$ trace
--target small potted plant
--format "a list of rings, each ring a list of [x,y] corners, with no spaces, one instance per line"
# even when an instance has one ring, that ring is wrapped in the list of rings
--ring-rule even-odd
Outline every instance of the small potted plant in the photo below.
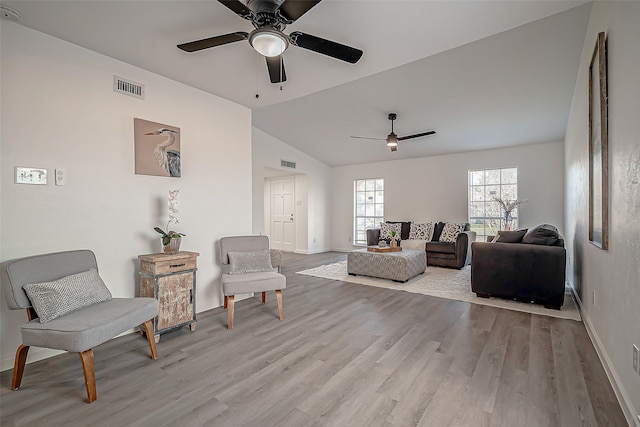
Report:
[[[397,231],[395,230],[391,230],[390,233],[391,236],[391,240],[390,247],[394,248],[397,247],[397,243],[396,239]]]
[[[179,202],[179,190],[170,190],[168,202],[169,206],[168,211],[169,219],[165,228],[166,231],[157,226],[153,229],[163,237],[161,239],[163,247],[163,252],[166,254],[173,254],[179,251],[181,243],[181,237],[186,236],[186,235],[169,229],[169,226],[172,222],[176,224],[179,223],[177,215],[178,211],[177,207]]]

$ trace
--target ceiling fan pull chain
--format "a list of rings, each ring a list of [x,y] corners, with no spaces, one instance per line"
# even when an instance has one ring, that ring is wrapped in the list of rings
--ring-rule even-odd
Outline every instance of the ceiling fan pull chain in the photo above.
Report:
[[[280,91],[283,91],[283,83],[282,85],[283,79],[283,56],[282,53],[279,57],[280,67],[279,65],[280,80],[281,84],[280,85]]]
[[[260,56],[256,51],[256,96],[255,94],[256,99],[259,99],[260,96],[259,91],[259,76],[258,78],[259,72],[259,64]]]

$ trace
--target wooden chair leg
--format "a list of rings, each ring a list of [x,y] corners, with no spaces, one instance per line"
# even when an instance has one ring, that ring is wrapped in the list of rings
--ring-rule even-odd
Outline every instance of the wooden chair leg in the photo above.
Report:
[[[11,390],[15,390],[20,387],[23,375],[27,357],[29,346],[25,346],[21,344],[17,349],[14,364],[13,377],[12,379]]]
[[[279,316],[280,320],[283,320],[283,308],[282,295],[282,291],[280,290],[276,290],[277,304],[278,304]]]
[[[228,330],[232,329],[233,325],[234,313],[234,295],[230,295],[232,296],[228,296]]]
[[[223,308],[226,309],[227,309],[228,305],[228,296],[225,295],[224,298],[224,303]]]
[[[94,362],[94,355],[92,349],[90,349],[83,352],[78,353],[81,359],[83,368],[84,375],[87,394],[88,399],[88,403],[91,403],[97,399],[96,383],[95,379]]]
[[[158,356],[157,351],[154,333],[154,329],[153,320],[155,319],[151,319],[146,321],[143,325],[145,332],[149,345],[152,359],[157,359]]]
[[[266,291],[263,291],[262,294],[262,304],[265,304],[266,302]]]

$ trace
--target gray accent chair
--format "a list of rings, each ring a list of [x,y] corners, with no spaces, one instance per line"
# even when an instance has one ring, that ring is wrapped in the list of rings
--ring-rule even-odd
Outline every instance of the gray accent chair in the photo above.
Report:
[[[82,363],[88,400],[89,404],[97,399],[93,348],[132,328],[140,326],[144,329],[150,349],[152,359],[157,359],[157,352],[154,339],[153,320],[158,312],[158,302],[153,298],[114,298],[72,312],[45,323],[41,323],[27,295],[23,289],[23,285],[52,281],[93,268],[97,269],[97,263],[94,253],[88,249],[39,255],[6,261],[0,264],[3,291],[8,308],[13,310],[25,309],[29,321],[21,326],[22,343],[16,351],[11,389],[15,390],[20,387],[28,351],[30,346],[42,347],[79,353]]]
[[[282,271],[282,267],[283,259],[282,252],[276,249],[270,249],[270,254],[271,264],[275,272],[281,273]]]
[[[233,329],[234,311],[234,301],[235,295],[262,292],[262,304],[266,303],[266,291],[275,291],[277,300],[280,321],[283,319],[282,289],[286,289],[286,277],[283,275],[272,270],[237,274],[233,274],[226,272],[222,274],[222,280],[224,300],[224,308],[228,310],[228,329]],[[224,237],[220,239],[220,259],[224,269],[227,270],[230,263],[229,256],[229,252],[249,252],[265,250],[269,250],[269,240],[267,236],[261,235],[259,236],[236,236]]]

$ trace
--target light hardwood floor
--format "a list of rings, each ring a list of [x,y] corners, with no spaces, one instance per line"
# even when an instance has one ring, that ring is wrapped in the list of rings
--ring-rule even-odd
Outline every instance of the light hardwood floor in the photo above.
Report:
[[[284,295],[284,321],[279,321],[275,293],[268,293],[267,305],[261,305],[259,296],[237,303],[233,330],[226,330],[226,311],[221,307],[198,314],[198,326],[193,333],[186,328],[161,336],[158,360],[150,360],[147,342],[138,333],[120,337],[94,349],[98,400],[87,405],[80,360],[76,354],[66,354],[27,365],[20,390],[9,390],[11,370],[0,374],[0,425],[5,426],[322,426],[603,426],[627,426],[625,419],[582,323],[403,292],[300,275],[295,271],[345,259],[345,254],[329,253],[306,256],[286,254],[284,263],[287,285]]]

